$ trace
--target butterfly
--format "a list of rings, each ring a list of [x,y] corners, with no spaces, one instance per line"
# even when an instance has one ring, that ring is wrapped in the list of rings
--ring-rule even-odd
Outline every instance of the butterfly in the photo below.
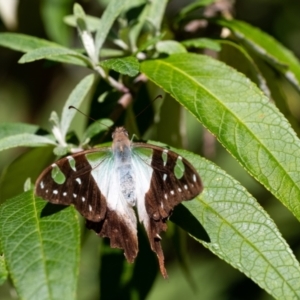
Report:
[[[86,227],[93,230],[100,236],[110,238],[110,247],[123,249],[126,259],[130,262],[134,261],[138,252],[137,225],[137,219],[133,208],[136,207],[139,221],[145,226],[151,248],[157,254],[160,270],[163,276],[167,279],[167,272],[164,265],[164,256],[160,242],[161,240],[160,232],[166,231],[167,227],[166,223],[175,206],[185,200],[191,200],[202,192],[203,188],[200,176],[193,166],[183,157],[170,150],[150,144],[130,142],[128,131],[123,127],[117,127],[112,134],[113,141],[110,147],[95,148],[79,152],[61,159],[57,161],[43,171],[36,181],[35,188],[36,195],[54,204],[73,205],[86,220]]]

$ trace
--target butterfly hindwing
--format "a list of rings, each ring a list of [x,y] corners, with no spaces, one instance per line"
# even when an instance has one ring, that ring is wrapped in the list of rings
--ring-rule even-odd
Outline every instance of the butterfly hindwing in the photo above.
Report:
[[[92,152],[97,152],[99,157],[99,166],[107,156],[107,152],[104,147],[101,151],[93,149],[85,151],[60,159],[44,170],[37,180],[35,194],[54,204],[59,204],[68,205],[73,204],[80,213],[86,218],[93,221],[99,221],[103,219],[106,213],[107,206],[105,197],[101,192],[96,182],[91,173],[92,167],[86,156],[87,153]]]
[[[161,238],[159,234],[162,231],[166,231],[167,227],[166,222],[175,206],[185,200],[190,200],[194,198],[203,190],[203,186],[200,177],[195,169],[186,159],[172,151],[163,148],[148,144],[138,143],[133,143],[133,151],[140,159],[146,169],[151,169],[150,185],[148,190],[143,199],[144,205],[137,203],[138,211],[140,220],[145,226],[152,250],[157,254],[161,271],[164,277],[168,277],[164,265],[164,257],[160,242]],[[151,149],[151,163],[149,164],[145,159],[142,153],[146,149]],[[146,210],[148,217],[143,216],[145,213]],[[138,202],[141,200],[138,197]]]

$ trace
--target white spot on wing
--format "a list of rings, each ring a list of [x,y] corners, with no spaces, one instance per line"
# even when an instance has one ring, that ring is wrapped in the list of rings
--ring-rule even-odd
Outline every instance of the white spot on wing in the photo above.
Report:
[[[85,197],[82,197],[82,202],[85,202]]]
[[[73,197],[76,198],[77,196],[77,194],[73,193]]]
[[[64,191],[63,196],[66,196],[68,194],[65,192]]]
[[[48,193],[48,189],[44,192]]]
[[[44,184],[42,180],[40,183],[41,190],[42,189],[44,189]]]
[[[180,188],[177,189],[179,190],[177,191],[182,192],[182,189]]]
[[[167,201],[168,198],[167,193],[166,195],[165,193],[164,197]]]
[[[82,182],[80,178],[76,178],[76,182],[77,181],[80,186]]]
[[[188,188],[188,186],[186,185],[184,185],[184,189],[187,190]]]
[[[58,194],[58,190],[53,190],[53,194]]]
[[[163,174],[163,181],[165,181],[167,177],[167,174]]]
[[[52,168],[57,167],[57,164],[54,163],[50,166],[52,166]]]
[[[193,181],[196,182],[197,180],[197,178],[195,174],[193,176]]]
[[[171,193],[173,196],[174,194],[174,190],[171,190],[170,194]]]
[[[178,156],[178,159],[181,160],[182,160],[182,156]]]
[[[166,149],[163,150],[164,153],[168,153],[169,151]]]
[[[92,211],[92,207],[93,206],[89,205],[89,211]]]

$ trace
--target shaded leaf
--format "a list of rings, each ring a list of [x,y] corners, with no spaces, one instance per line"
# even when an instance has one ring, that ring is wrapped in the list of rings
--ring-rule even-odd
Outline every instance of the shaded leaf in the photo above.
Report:
[[[39,300],[60,299],[75,299],[78,272],[79,254],[79,229],[77,216],[74,209],[71,207],[63,209],[49,204],[41,199],[35,199],[31,190],[7,201],[0,206],[0,213],[1,217],[0,226],[0,238],[8,269],[18,294],[21,299]]]
[[[213,133],[224,146],[240,163],[251,174],[269,190],[292,211],[295,216],[300,220],[299,202],[300,196],[300,158],[298,154],[300,150],[300,142],[290,125],[278,110],[249,79],[222,63],[206,56],[191,54],[171,55],[165,59],[146,61],[141,64],[141,70],[154,82],[168,92],[191,112]]]
[[[205,6],[207,6],[217,1],[218,0],[197,0],[199,1],[194,1],[186,6],[182,9],[181,10],[178,17],[179,20],[186,17],[187,15],[195,10]]]
[[[23,192],[23,187],[26,179],[30,178],[34,181],[46,166],[53,162],[54,157],[53,152],[53,146],[51,147],[43,147],[31,149],[25,153],[20,156],[15,160],[2,172],[0,182],[0,203],[4,202],[7,199],[14,197],[19,194]]]
[[[138,74],[139,72],[140,65],[137,59],[137,58],[130,56],[122,58],[115,58],[106,60],[101,62],[100,65],[105,68],[114,70],[124,75],[132,76],[132,77]]]
[[[193,39],[185,40],[180,43],[186,47],[203,48],[212,49],[210,50],[219,51],[221,50],[220,42],[212,39],[206,38],[195,38]]]
[[[63,23],[63,19],[65,15],[69,13],[69,8],[73,0],[65,0],[63,1],[42,1],[40,7],[43,20],[43,26],[45,26],[46,31],[49,38],[62,44],[66,46],[68,45],[71,39],[71,32],[70,28]]]
[[[151,38],[150,38],[139,46],[138,49],[139,52],[146,50],[148,50],[148,48],[154,48],[155,44],[163,38],[164,34],[160,34],[160,35],[155,36]]]
[[[220,40],[220,44],[222,44],[222,50],[219,54],[219,59],[229,65],[234,67],[237,70],[243,73],[254,82],[257,84],[260,89],[264,92],[267,97],[270,97],[271,95],[268,85],[260,69],[257,64],[257,60],[255,61],[243,47],[235,43],[228,40]]]
[[[244,22],[235,20],[227,20],[217,20],[218,24],[229,28],[233,32],[236,37],[244,42],[248,46],[263,58],[269,62],[280,71],[284,74],[287,79],[300,91],[300,63],[294,54],[271,36],[248,24]]]

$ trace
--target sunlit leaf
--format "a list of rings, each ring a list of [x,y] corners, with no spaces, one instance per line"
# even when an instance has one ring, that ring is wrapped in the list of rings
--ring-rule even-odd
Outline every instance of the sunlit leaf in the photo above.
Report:
[[[235,180],[215,165],[190,153],[178,149],[174,150],[189,160],[203,178],[204,190],[196,199],[182,203],[188,210],[188,214],[178,216],[175,222],[219,257],[238,269],[258,284],[276,299],[297,299],[300,295],[300,266],[292,252],[273,221],[251,195]],[[206,241],[202,234],[203,226],[210,240]]]
[[[300,208],[298,199],[300,199],[300,156],[296,153],[300,153],[300,141],[288,122],[278,110],[249,79],[222,63],[206,56],[191,54],[177,54],[164,59],[146,61],[141,64],[141,70],[154,82],[168,92],[192,113],[202,123],[213,133],[224,146],[240,163],[251,174],[269,190],[292,211],[295,216],[300,220]]]

